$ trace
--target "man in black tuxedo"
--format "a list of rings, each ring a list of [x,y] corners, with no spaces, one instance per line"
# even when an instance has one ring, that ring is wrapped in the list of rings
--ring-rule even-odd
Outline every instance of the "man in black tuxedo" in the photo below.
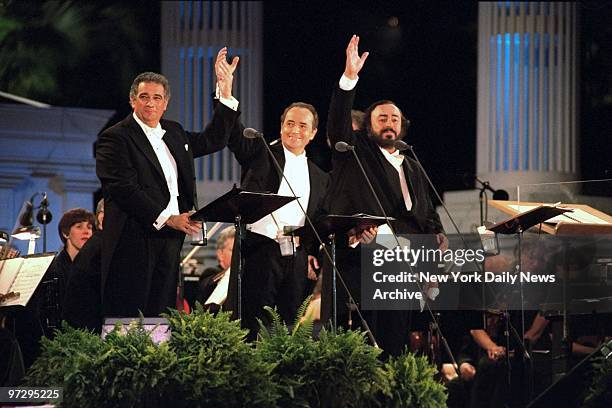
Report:
[[[359,157],[387,216],[396,218],[390,223],[397,234],[434,234],[441,250],[447,249],[447,241],[439,218],[432,204],[426,179],[414,160],[403,156],[394,146],[395,141],[404,137],[408,123],[395,103],[385,100],[374,103],[366,110],[362,128],[354,131],[352,127],[351,115],[358,75],[368,56],[367,52],[360,56],[358,50],[359,37],[353,36],[346,49],[345,71],[333,92],[330,105],[327,126],[327,134],[333,148],[337,142],[345,142],[355,147],[355,152]],[[326,206],[329,213],[349,215],[359,213],[383,216],[379,206],[368,187],[357,162],[351,152],[339,152],[334,150],[332,157],[333,173]],[[370,314],[370,323],[383,349],[392,354],[398,354],[408,339],[409,314],[402,311],[388,311]],[[345,267],[345,278],[353,296],[358,299],[361,286],[359,250],[338,242],[338,264]],[[347,313],[344,301],[338,300],[339,314]],[[370,240],[377,229],[371,229],[363,234]],[[385,226],[378,229],[378,234],[392,232]],[[339,288],[338,294],[341,299],[345,292]]]
[[[102,270],[103,310],[105,316],[138,316],[140,310],[145,316],[156,316],[175,304],[180,252],[185,235],[199,232],[200,224],[189,220],[189,214],[196,204],[194,199],[195,187],[194,158],[221,150],[226,144],[238,113],[223,103],[218,104],[209,123],[203,132],[187,132],[177,122],[161,119],[171,95],[167,79],[159,74],[147,72],[136,77],[130,91],[130,103],[134,112],[99,136],[96,151],[96,170],[102,184],[105,202],[104,234],[102,248]],[[238,59],[231,63],[236,66]]]
[[[242,248],[245,263],[242,285],[242,317],[243,326],[249,328],[253,339],[258,327],[256,317],[266,321],[269,315],[263,310],[264,306],[278,307],[279,314],[287,324],[293,324],[298,308],[313,289],[308,280],[315,282],[318,263],[315,257],[317,245],[298,245],[293,255],[281,256],[278,235],[285,226],[303,226],[306,218],[295,200],[253,224],[247,226],[247,231]],[[301,102],[295,102],[288,106],[281,116],[280,143],[272,143],[271,150],[289,183],[285,180],[277,169],[262,140],[243,138],[244,127],[238,120],[230,137],[228,146],[242,167],[242,188],[249,191],[277,193],[281,195],[292,196],[290,184],[309,217],[314,220],[321,212],[329,180],[328,175],[306,157],[305,148],[317,133],[318,115],[313,105]],[[237,310],[236,290],[237,284],[236,275],[237,267],[233,262],[230,288],[225,309]],[[229,65],[224,59],[216,65],[218,79],[232,73]],[[234,261],[240,254],[234,249]]]

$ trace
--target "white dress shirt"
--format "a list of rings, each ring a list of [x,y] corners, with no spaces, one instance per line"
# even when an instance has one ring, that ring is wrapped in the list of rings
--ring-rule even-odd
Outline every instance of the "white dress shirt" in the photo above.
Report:
[[[179,193],[178,188],[178,176],[176,162],[164,141],[162,139],[166,131],[162,128],[159,122],[155,128],[150,127],[140,120],[133,111],[133,117],[142,129],[154,150],[165,177],[170,195],[170,199],[166,207],[158,216],[153,225],[157,230],[163,228],[168,219],[172,215],[179,215],[178,197]],[[230,99],[223,98],[219,98],[220,102],[232,110],[236,111],[240,102],[232,96]]]
[[[406,177],[403,170],[402,165],[404,158],[397,150],[391,153],[384,149],[379,147],[383,155],[398,172],[400,182],[400,186],[406,208],[410,211],[412,207],[412,202],[410,196]],[[350,79],[343,74],[339,81],[339,87],[343,90],[350,91],[356,87],[359,78],[353,79],[355,80]],[[386,225],[384,225],[379,228],[379,234],[384,234],[386,233],[391,234],[391,229]],[[365,119],[369,121],[369,118]]]
[[[213,304],[222,305],[225,301],[227,297],[231,270],[230,266],[225,272],[223,276],[217,283],[215,288],[209,297],[205,302],[205,305]]]
[[[407,210],[411,211],[412,204],[407,184],[407,180],[401,165],[405,157],[396,150],[394,153],[390,153],[386,150],[379,147],[384,156],[393,166],[398,172],[400,180],[400,185],[402,193]],[[355,88],[359,78],[352,80],[347,77],[343,74],[339,81],[339,86],[342,90],[349,91]],[[369,118],[365,119],[369,121]]]
[[[162,128],[159,122],[155,128],[150,127],[140,120],[134,112],[133,117],[142,129],[145,134],[155,153],[163,172],[167,184],[170,197],[165,209],[161,212],[153,224],[156,229],[160,230],[165,224],[168,218],[172,215],[179,215],[178,197],[179,193],[178,188],[178,177],[176,161],[175,160],[162,138],[166,131]]]
[[[306,152],[299,155],[295,155],[283,146],[285,159],[285,163],[283,171],[285,176],[282,180],[278,190],[277,194],[285,196],[293,196],[285,178],[288,180],[298,199],[291,202],[282,207],[249,226],[250,231],[263,235],[275,240],[277,236],[278,230],[282,231],[284,226],[303,226],[305,222],[305,217],[297,201],[298,201],[306,211],[310,194],[310,183]]]
[[[399,175],[401,189],[405,205],[407,210],[410,211],[412,207],[412,203],[408,187],[406,178],[403,170],[402,163],[404,159],[404,156],[400,154],[398,150],[396,150],[392,153],[390,153],[386,150],[379,147],[384,156],[391,165],[395,168]]]

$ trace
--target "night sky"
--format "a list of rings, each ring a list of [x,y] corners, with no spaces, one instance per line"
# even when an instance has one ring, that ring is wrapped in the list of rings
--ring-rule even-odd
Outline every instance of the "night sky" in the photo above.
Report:
[[[298,3],[264,6],[264,39],[265,59],[264,64],[265,130],[278,135],[280,113],[289,103],[299,100],[311,103],[316,107],[321,118],[320,131],[308,153],[324,167],[328,167],[329,152],[325,143],[324,131],[331,90],[343,72],[346,46],[353,33],[360,36],[360,52],[369,51],[370,55],[360,75],[355,108],[363,110],[373,102],[382,99],[394,100],[412,124],[405,141],[413,145],[437,186],[444,189],[462,187],[462,175],[475,169],[477,21],[477,4],[461,2],[438,3],[426,2],[412,2],[394,6],[389,4],[382,6],[375,4],[353,8],[329,3]]]

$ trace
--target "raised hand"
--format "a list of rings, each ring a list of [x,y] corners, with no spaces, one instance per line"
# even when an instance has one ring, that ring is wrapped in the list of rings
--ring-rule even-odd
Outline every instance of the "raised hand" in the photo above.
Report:
[[[232,97],[233,74],[235,71],[239,61],[239,57],[235,56],[233,59],[231,64],[227,62],[227,47],[223,47],[218,53],[215,63],[215,73],[217,77],[217,81],[221,97],[228,99]]]
[[[358,48],[359,40],[359,36],[353,35],[346,49],[346,61],[344,75],[352,80],[357,79],[358,75],[364,64],[369,54],[368,52],[364,52],[360,57],[359,54]]]

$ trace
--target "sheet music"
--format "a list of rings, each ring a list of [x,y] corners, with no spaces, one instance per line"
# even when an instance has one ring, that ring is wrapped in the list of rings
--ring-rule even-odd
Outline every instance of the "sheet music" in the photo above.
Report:
[[[0,261],[0,294],[7,294],[12,286],[15,279],[24,260],[24,258],[15,258],[11,259]]]
[[[581,209],[571,208],[573,212],[560,215],[549,220],[546,222],[557,223],[562,221],[569,223],[585,223],[606,225],[610,223]]]
[[[573,210],[573,212],[562,214],[552,218],[545,222],[548,223],[556,224],[562,221],[568,223],[572,223],[576,224],[585,223],[606,225],[610,223],[579,208],[575,208],[563,206],[559,208],[565,208]],[[520,213],[531,210],[540,206],[518,205],[510,205],[508,206]]]
[[[507,205],[514,210],[518,213],[526,212],[536,208],[540,206],[538,205]]]
[[[46,256],[23,258],[15,258],[23,261],[12,284],[7,291],[19,292],[20,296],[17,298],[5,301],[0,306],[8,306],[17,305],[26,306],[50,265],[55,256],[51,255]]]

